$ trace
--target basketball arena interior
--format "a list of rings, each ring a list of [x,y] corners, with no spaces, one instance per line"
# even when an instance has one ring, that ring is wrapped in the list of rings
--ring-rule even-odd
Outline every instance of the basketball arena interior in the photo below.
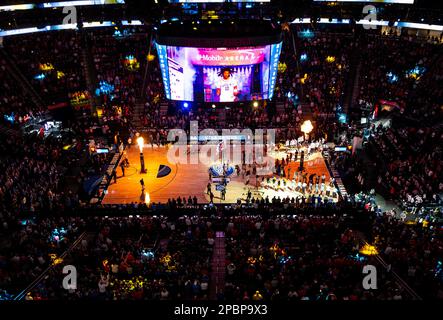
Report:
[[[112,304],[123,301],[167,303],[171,315],[199,315],[210,302],[226,306],[227,315],[247,315],[274,305],[283,302],[289,312],[305,302],[326,305],[341,301],[345,306],[356,301],[437,301],[443,299],[443,25],[441,4],[425,0],[344,1],[290,0],[83,0],[52,2],[37,0],[3,0],[0,9],[0,304],[35,304],[85,301]]]

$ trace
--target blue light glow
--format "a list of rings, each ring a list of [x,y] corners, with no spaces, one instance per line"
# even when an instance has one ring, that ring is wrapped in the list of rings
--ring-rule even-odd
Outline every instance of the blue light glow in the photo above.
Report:
[[[387,75],[389,84],[390,83],[394,83],[398,81],[398,76],[392,73],[393,72],[388,72]]]
[[[42,73],[37,75],[33,78],[37,80],[41,80],[45,79],[46,75]]]
[[[299,32],[298,31],[298,35],[300,38],[304,38],[309,39],[314,37],[314,33],[311,30],[307,29]]]
[[[437,261],[437,264],[435,270],[435,277],[436,277],[441,281],[443,281],[443,265],[441,261]]]
[[[5,290],[0,290],[0,301],[8,301],[13,300],[14,296],[11,294],[10,294]]]
[[[284,256],[280,256],[279,259],[279,263],[281,264],[285,264],[291,260],[292,259],[291,256],[286,257]]]
[[[11,114],[12,115],[4,115],[4,118],[5,120],[11,122],[9,123],[14,123],[15,119],[15,115],[13,111]]]
[[[155,256],[153,251],[150,249],[143,249],[142,248],[141,253],[142,260],[149,260],[154,259]]]
[[[115,30],[113,35],[115,38],[119,38],[123,36],[121,32],[119,31],[121,30],[116,29],[118,30]]]
[[[420,66],[416,66],[408,71],[407,71],[406,75],[407,77],[411,77],[417,79],[425,72],[425,68]]]
[[[53,242],[60,242],[64,240],[64,235],[66,234],[66,230],[63,227],[59,229],[57,228],[56,228],[51,232],[50,241]]]
[[[98,96],[101,94],[109,94],[113,92],[114,90],[114,86],[105,81],[100,81],[99,86],[100,87],[96,89],[96,95]]]
[[[358,253],[354,254],[356,255],[350,255],[349,258],[358,262],[364,262],[368,259],[366,257],[361,255]]]

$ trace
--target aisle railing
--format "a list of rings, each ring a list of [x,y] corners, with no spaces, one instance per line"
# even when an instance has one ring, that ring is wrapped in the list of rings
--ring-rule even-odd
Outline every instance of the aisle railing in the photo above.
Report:
[[[57,264],[51,263],[42,273],[23,290],[18,294],[14,297],[14,300],[21,300],[39,284],[42,282],[42,281],[48,274],[56,265]],[[83,232],[66,251],[57,258],[62,259],[63,259],[87,236],[87,232]]]

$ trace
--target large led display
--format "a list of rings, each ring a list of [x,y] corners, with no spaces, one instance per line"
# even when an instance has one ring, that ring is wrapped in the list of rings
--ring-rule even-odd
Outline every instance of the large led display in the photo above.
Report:
[[[266,99],[272,99],[278,68],[278,62],[281,50],[281,43],[269,45],[249,47],[231,48],[198,48],[169,46],[156,44],[167,99],[183,101],[214,102],[231,102]]]

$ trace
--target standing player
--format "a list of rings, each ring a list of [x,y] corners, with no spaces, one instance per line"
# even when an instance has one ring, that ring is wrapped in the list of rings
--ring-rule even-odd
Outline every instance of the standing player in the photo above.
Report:
[[[226,67],[221,70],[221,74],[219,74],[223,77],[217,82],[217,89],[216,93],[219,97],[219,101],[222,102],[234,102],[238,93],[238,85],[236,80],[231,77],[231,69]]]

